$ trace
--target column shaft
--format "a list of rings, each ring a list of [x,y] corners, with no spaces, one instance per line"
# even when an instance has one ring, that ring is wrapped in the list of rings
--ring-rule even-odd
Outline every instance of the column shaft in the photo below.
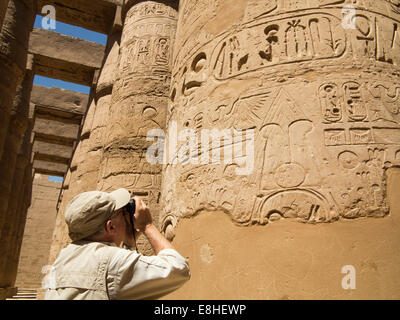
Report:
[[[101,165],[101,180],[99,184],[100,190],[109,191],[121,187],[125,187],[137,195],[142,196],[149,205],[155,222],[158,222],[162,163],[150,163],[146,156],[148,148],[157,140],[150,142],[146,140],[151,129],[163,130],[165,126],[171,73],[171,60],[177,21],[177,7],[178,1],[143,1],[136,4],[130,0],[124,9],[124,25],[122,35],[119,62],[119,68],[111,99],[111,108],[105,134],[105,145]],[[151,252],[151,247],[144,241],[141,245],[144,252]]]
[[[2,29],[0,35],[0,112],[2,116],[0,118],[0,159],[1,159],[8,130],[13,101],[16,91],[18,85],[22,82],[26,65],[29,36],[33,26],[36,10],[36,1],[10,0],[8,6]],[[1,210],[0,214],[4,214]]]
[[[4,17],[5,15],[8,3],[9,0],[0,0],[0,32],[2,27]]]
[[[7,167],[10,171],[4,170],[0,172],[1,179],[8,182],[10,186],[6,186],[0,182],[2,192],[0,196],[2,202],[7,200],[7,208],[4,207],[5,213],[0,218],[1,223],[0,242],[0,254],[3,258],[0,263],[0,286],[11,286],[14,284],[16,271],[18,266],[18,257],[14,256],[21,246],[22,237],[19,236],[20,230],[25,225],[26,209],[30,206],[29,189],[31,185],[25,176],[29,173],[26,168],[31,161],[32,147],[32,143],[31,139],[33,123],[32,117],[33,113],[30,109],[30,98],[33,82],[34,72],[32,67],[32,63],[29,63],[22,83],[18,88],[14,103],[15,112],[12,116],[11,124],[5,146],[9,147],[0,162],[2,168]],[[31,55],[29,61],[33,61]]]
[[[96,190],[99,179],[99,171],[101,159],[103,153],[104,135],[111,103],[111,95],[114,82],[116,69],[118,64],[119,46],[122,33],[117,31],[111,32],[109,36],[102,68],[100,71],[98,80],[92,89],[92,97],[83,126],[79,143],[74,153],[70,168],[67,175],[64,184],[65,188],[62,193],[62,198],[58,212],[55,230],[53,236],[53,241],[50,252],[49,264],[52,264],[58,255],[59,251],[70,242],[66,225],[64,219],[64,211],[70,200],[76,195],[82,192]]]

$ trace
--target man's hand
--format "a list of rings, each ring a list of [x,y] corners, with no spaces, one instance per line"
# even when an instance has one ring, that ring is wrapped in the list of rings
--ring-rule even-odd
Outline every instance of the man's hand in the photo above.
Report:
[[[161,250],[166,249],[172,249],[176,250],[172,245],[159,231],[153,223],[149,208],[146,205],[143,200],[138,197],[134,197],[135,202],[136,206],[136,210],[134,216],[134,222],[135,228],[139,233],[143,233],[147,238],[152,246],[157,255]]]
[[[136,206],[136,210],[134,216],[134,223],[135,229],[139,232],[144,232],[147,226],[151,225],[152,223],[152,219],[149,208],[146,205],[141,198],[137,197],[134,197],[135,202]]]

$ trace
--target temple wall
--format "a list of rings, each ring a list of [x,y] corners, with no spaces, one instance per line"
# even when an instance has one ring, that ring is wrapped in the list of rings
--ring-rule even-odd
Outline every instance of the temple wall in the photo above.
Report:
[[[33,181],[32,199],[32,203],[28,211],[24,233],[24,237],[21,248],[17,277],[15,285],[20,288],[28,288],[37,289],[42,287],[42,283],[43,275],[42,270],[48,263],[51,242],[47,240],[51,239],[54,228],[56,216],[56,206],[62,182],[49,181],[49,176],[36,174]]]

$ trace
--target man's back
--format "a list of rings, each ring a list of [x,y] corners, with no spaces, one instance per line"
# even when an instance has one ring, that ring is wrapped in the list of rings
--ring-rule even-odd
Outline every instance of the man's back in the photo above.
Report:
[[[111,299],[154,299],[174,290],[190,278],[189,268],[185,259],[174,250],[168,249],[161,251],[157,256],[145,257],[134,251],[119,248],[110,243],[102,242],[77,241],[63,249],[53,265],[47,282],[48,288],[45,298],[47,300],[83,300],[94,299],[98,300]]]

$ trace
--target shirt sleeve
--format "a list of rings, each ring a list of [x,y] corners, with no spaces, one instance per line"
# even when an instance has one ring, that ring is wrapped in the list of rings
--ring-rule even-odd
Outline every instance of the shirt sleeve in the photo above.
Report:
[[[190,277],[189,266],[187,260],[180,255],[176,250],[170,249],[164,249],[155,256],[144,256],[134,251],[120,250],[111,258],[107,278],[107,284],[110,298],[122,300],[133,299],[157,299],[177,289],[185,283]]]

